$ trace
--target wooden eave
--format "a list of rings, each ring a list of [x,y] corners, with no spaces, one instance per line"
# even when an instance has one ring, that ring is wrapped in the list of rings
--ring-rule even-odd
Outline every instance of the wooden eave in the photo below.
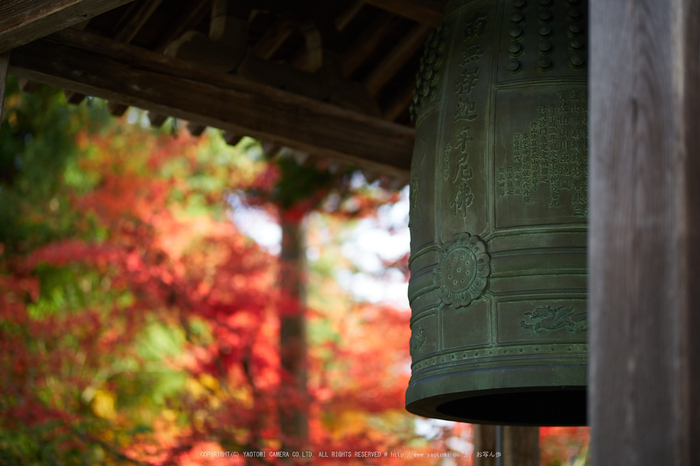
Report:
[[[192,0],[177,2],[158,0],[34,0],[6,0],[0,7],[0,53],[10,52],[9,73],[32,83],[41,83],[64,88],[69,102],[80,103],[86,95],[107,99],[114,114],[123,113],[129,105],[148,110],[153,124],[162,123],[167,115],[189,121],[189,128],[195,135],[208,126],[223,129],[231,142],[250,135],[267,143],[269,147],[287,147],[310,154],[311,158],[325,158],[406,179],[415,135],[408,110],[423,43],[430,30],[440,21],[445,0],[299,0],[291,3],[281,0]]]

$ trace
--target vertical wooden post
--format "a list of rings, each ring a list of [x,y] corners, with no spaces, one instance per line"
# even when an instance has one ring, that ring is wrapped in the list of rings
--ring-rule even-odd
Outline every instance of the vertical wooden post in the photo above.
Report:
[[[0,122],[2,118],[4,99],[7,81],[7,74],[9,63],[10,52],[5,52],[7,53],[0,54]]]
[[[591,0],[590,54],[590,212],[589,240],[590,346],[589,411],[592,464],[667,465],[700,464],[700,449],[692,445],[700,439],[700,299],[700,48],[700,0]]]

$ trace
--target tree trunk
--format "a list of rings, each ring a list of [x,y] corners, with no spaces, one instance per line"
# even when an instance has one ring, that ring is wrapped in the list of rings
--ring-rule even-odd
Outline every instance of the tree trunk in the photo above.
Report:
[[[496,426],[492,425],[478,424],[473,424],[473,437],[474,449],[473,454],[474,458],[473,462],[474,466],[496,466],[496,458],[487,455],[490,453],[496,453]],[[486,452],[486,456],[482,455]]]
[[[474,424],[474,466],[538,466],[540,458],[539,451],[539,427],[503,426],[502,445],[497,446],[496,438],[497,426]]]
[[[305,305],[306,301],[305,262],[305,228],[303,218],[293,217],[283,213],[281,222],[282,232],[282,243],[280,259],[279,282],[282,296],[279,309],[280,325],[280,354],[282,370],[282,387],[280,401],[280,424],[284,449],[298,451],[306,446],[308,441],[308,423],[307,414],[308,400],[306,388],[306,354],[307,350]]]
[[[503,426],[503,449],[502,453],[503,459],[503,466],[537,466],[540,464],[539,443],[539,427],[515,426]]]

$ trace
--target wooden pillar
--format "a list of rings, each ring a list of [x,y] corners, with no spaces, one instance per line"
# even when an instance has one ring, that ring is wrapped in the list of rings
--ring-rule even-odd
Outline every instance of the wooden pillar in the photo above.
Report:
[[[590,320],[589,419],[591,426],[591,459],[593,465],[683,465],[700,464],[700,337],[700,129],[700,0],[591,0],[590,51],[590,141],[589,290]]]

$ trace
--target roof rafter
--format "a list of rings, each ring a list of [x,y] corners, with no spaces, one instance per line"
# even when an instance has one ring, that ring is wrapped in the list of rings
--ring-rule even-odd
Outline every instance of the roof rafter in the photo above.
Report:
[[[442,0],[365,0],[366,3],[393,13],[408,19],[433,27],[435,27],[442,21],[443,13],[446,1]]]
[[[164,114],[218,128],[237,134],[244,134],[343,162],[405,176],[409,168],[415,132],[410,128],[247,80],[237,76],[203,70],[195,65],[132,46],[82,32],[68,29],[21,47],[10,59],[10,73],[44,83],[146,109],[160,114]]]
[[[0,4],[0,53],[2,53],[57,31],[89,19],[100,14],[128,3],[134,0],[3,0]]]

